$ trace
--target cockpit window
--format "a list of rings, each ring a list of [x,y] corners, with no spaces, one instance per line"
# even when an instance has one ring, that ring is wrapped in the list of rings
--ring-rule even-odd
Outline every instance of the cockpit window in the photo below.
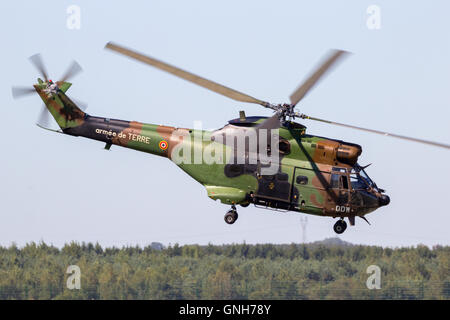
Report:
[[[348,189],[348,183],[347,176],[345,175],[341,175],[341,184],[343,189]]]
[[[364,169],[361,169],[360,172],[359,172],[362,177],[365,181],[367,181],[368,184],[373,187],[375,185],[374,183],[367,174]]]
[[[363,168],[357,164],[356,164],[354,168],[353,167],[350,175],[351,183],[353,189],[368,189],[369,187],[376,188],[377,188],[376,184],[372,181]]]
[[[331,177],[331,188],[333,188],[338,189],[339,187],[339,179],[340,175],[336,174],[332,174]]]
[[[352,188],[352,189],[356,190],[367,189],[369,185],[365,182],[364,181],[359,174],[353,173],[350,176],[350,180]]]

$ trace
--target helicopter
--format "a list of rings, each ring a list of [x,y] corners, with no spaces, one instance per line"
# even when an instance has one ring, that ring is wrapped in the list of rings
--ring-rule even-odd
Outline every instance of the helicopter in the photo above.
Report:
[[[363,148],[355,143],[307,134],[306,127],[294,119],[310,120],[436,146],[449,149],[450,145],[355,126],[313,117],[297,112],[295,107],[329,70],[349,52],[341,50],[331,50],[327,56],[299,86],[290,96],[289,103],[274,104],[258,99],[112,42],[108,42],[105,48],[176,76],[239,102],[258,104],[274,112],[273,116],[246,116],[245,111],[240,111],[238,118],[230,120],[224,127],[213,131],[183,128],[106,118],[87,114],[83,105],[68,97],[66,93],[72,84],[68,80],[81,71],[81,67],[74,61],[59,82],[50,80],[40,55],[36,54],[29,59],[42,75],[32,87],[12,87],[14,99],[32,93],[37,93],[44,103],[38,126],[44,129],[77,137],[84,137],[105,143],[105,149],[110,150],[112,145],[124,147],[168,158],[194,179],[205,187],[208,197],[230,206],[224,217],[226,224],[233,224],[238,219],[237,206],[246,207],[251,204],[258,207],[280,211],[291,211],[338,219],[332,227],[338,235],[347,229],[346,217],[351,226],[355,226],[355,218],[359,217],[369,223],[365,216],[373,211],[390,203],[390,197],[369,176],[366,171],[367,166],[362,166],[357,162]],[[40,124],[47,118],[49,112],[61,129],[54,130]]]

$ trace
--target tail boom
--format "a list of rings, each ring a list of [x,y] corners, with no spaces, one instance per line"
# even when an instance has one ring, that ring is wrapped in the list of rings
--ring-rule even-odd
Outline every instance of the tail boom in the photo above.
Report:
[[[64,133],[75,136],[80,136],[106,143],[108,145],[116,145],[165,157],[170,157],[170,151],[177,142],[171,140],[172,133],[176,128],[143,123],[134,121],[119,120],[86,115],[82,122],[79,126],[62,129]]]

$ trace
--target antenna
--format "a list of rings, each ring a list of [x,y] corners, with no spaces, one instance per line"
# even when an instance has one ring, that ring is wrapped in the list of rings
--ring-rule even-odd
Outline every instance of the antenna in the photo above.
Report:
[[[300,217],[300,221],[302,230],[302,242],[305,243],[306,243],[307,239],[306,234],[306,229],[308,220],[307,216],[303,216],[305,217]]]

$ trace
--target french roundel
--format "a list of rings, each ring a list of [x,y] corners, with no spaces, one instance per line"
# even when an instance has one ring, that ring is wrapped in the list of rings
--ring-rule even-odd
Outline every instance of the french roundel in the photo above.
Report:
[[[160,141],[159,146],[160,149],[162,150],[166,150],[168,148],[168,144],[165,140],[161,140],[163,141]]]

